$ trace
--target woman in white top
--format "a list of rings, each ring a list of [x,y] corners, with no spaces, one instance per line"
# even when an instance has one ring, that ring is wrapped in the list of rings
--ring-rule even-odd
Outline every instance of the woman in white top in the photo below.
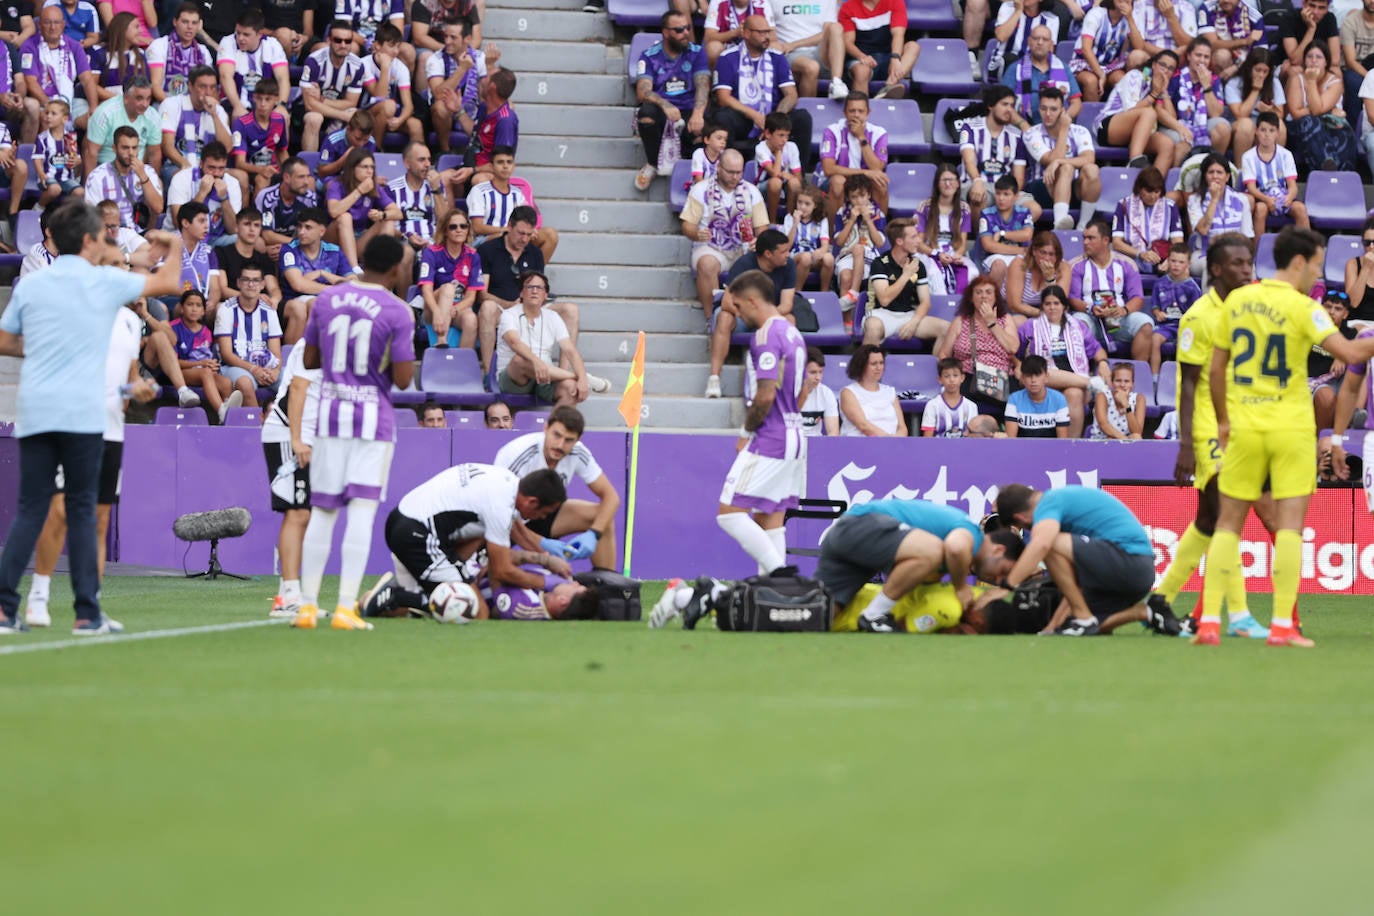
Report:
[[[1242,155],[1254,145],[1256,122],[1259,113],[1274,112],[1280,119],[1279,145],[1286,145],[1287,132],[1285,122],[1287,113],[1286,98],[1282,84],[1274,70],[1274,56],[1267,48],[1257,47],[1251,49],[1236,75],[1226,82],[1223,92],[1228,111],[1235,122],[1232,141],[1233,161],[1240,162]]]
[[[885,353],[880,347],[866,344],[859,347],[852,357],[847,368],[847,374],[853,381],[840,392],[841,436],[908,436],[905,419],[893,387],[880,383],[885,370]]]
[[[1255,237],[1252,213],[1247,196],[1231,187],[1232,172],[1223,158],[1214,153],[1207,155],[1201,166],[1201,176],[1194,190],[1188,194],[1187,211],[1192,231],[1189,243],[1193,258],[1192,265],[1192,276],[1199,278],[1205,274],[1207,239],[1225,232],[1238,232],[1251,240]]]
[[[838,401],[833,391],[822,382],[825,356],[818,347],[807,347],[807,365],[799,402],[803,425],[803,433],[808,436],[836,436],[840,432]]]
[[[1131,168],[1143,168],[1151,163],[1147,153],[1152,157],[1154,166],[1163,174],[1180,161],[1187,151],[1187,145],[1176,144],[1173,138],[1160,128],[1177,128],[1178,122],[1168,91],[1169,83],[1179,65],[1178,53],[1165,49],[1152,56],[1143,69],[1131,70],[1116,84],[1099,114],[1096,126],[1096,139],[1101,146],[1127,146]]]
[[[1099,388],[1095,398],[1094,421],[1090,434],[1091,439],[1139,440],[1142,436],[1145,419],[1145,402],[1134,389],[1134,367],[1128,363],[1117,363],[1112,371],[1110,392]]]

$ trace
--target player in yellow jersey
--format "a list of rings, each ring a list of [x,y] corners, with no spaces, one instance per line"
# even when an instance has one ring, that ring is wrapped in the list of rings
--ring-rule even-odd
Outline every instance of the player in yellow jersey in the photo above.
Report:
[[[1311,395],[1306,383],[1306,359],[1315,343],[1348,365],[1374,358],[1374,339],[1348,341],[1335,328],[1325,310],[1306,293],[1324,272],[1325,238],[1314,232],[1290,226],[1279,232],[1274,245],[1275,278],[1235,290],[1228,296],[1216,321],[1209,381],[1223,458],[1219,474],[1220,510],[1204,584],[1204,610],[1196,641],[1203,644],[1219,643],[1219,610],[1232,576],[1239,576],[1239,536],[1248,510],[1260,497],[1268,479],[1275,503],[1275,550],[1272,574],[1274,611],[1268,645],[1310,647],[1314,644],[1293,626],[1292,613],[1299,586],[1302,543],[1301,531],[1310,498],[1316,487],[1316,429]]]
[[[1197,516],[1181,537],[1173,559],[1147,603],[1155,613],[1166,619],[1172,616],[1173,601],[1194,572],[1212,540],[1220,505],[1216,474],[1222,456],[1207,374],[1211,364],[1216,323],[1228,294],[1253,283],[1253,262],[1250,239],[1238,233],[1224,233],[1211,239],[1206,253],[1210,290],[1182,315],[1177,340],[1179,449],[1173,476],[1179,486],[1192,485],[1198,492]],[[1243,577],[1234,576],[1226,596],[1229,619],[1228,633],[1232,636],[1266,638],[1269,632],[1248,612]],[[1183,635],[1193,635],[1192,618],[1183,619]]]

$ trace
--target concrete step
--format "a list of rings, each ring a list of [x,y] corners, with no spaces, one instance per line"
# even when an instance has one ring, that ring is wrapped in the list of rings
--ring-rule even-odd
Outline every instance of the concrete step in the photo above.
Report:
[[[538,126],[528,122],[523,126],[518,155],[520,166],[593,167],[603,169],[637,169],[644,164],[644,152],[640,139],[624,135],[594,140],[533,133]],[[537,188],[538,193],[547,194],[543,189]]]
[[[607,232],[668,235],[681,232],[681,221],[660,202],[644,201],[638,202],[592,200],[546,199],[542,192],[537,190],[540,211],[545,221],[565,232],[570,231]]]
[[[646,363],[676,364],[689,363],[705,364],[709,362],[708,340],[704,332],[698,335],[650,333],[646,335]],[[628,365],[633,358],[638,333],[586,331],[579,334],[578,349],[585,362],[596,363],[618,362]]]
[[[736,398],[708,399],[698,396],[657,396],[649,395],[643,401],[642,424],[645,429],[668,427],[679,429],[707,430],[724,433],[738,430],[740,421],[735,419],[735,414],[743,415],[742,401]],[[619,397],[593,396],[578,406],[590,428],[624,429],[624,422],[618,411]],[[722,447],[729,448],[728,442],[723,440]]]
[[[601,43],[566,41],[504,39],[498,42],[502,53],[500,63],[502,67],[515,71],[517,75],[528,71],[547,72],[551,71],[568,74],[604,74],[615,72],[607,68],[607,46]],[[586,14],[588,19],[595,18],[590,14]],[[623,62],[623,52],[618,59]]]
[[[558,199],[581,199],[666,202],[668,194],[668,178],[655,178],[647,192],[641,192],[633,185],[637,169],[583,168],[567,168],[552,166],[525,167],[525,150],[522,144],[520,165],[517,174],[530,182],[541,204],[546,201]]]
[[[647,298],[686,298],[694,293],[694,284],[685,267],[677,268],[618,267],[561,265],[556,260],[549,270],[552,287],[559,296],[575,301],[583,297],[600,297],[617,294],[640,296]]]
[[[597,331],[622,332],[643,330],[648,334],[658,333],[702,335],[706,332],[703,315],[699,308],[693,308],[685,301],[625,299],[578,300],[582,332]]]
[[[534,10],[518,8],[487,8],[482,21],[483,37],[498,40],[504,50],[508,39],[538,40],[556,42],[605,42],[613,38],[614,30],[608,16],[575,11],[553,10]]]
[[[620,105],[606,105],[602,106],[586,105],[526,104],[518,108],[522,122],[537,126],[541,133],[567,136],[571,138],[585,137],[594,138],[628,136],[631,130],[631,108]]]
[[[623,74],[576,74],[541,72],[521,72],[513,98],[523,113],[524,105],[539,103],[547,104],[602,105],[621,106],[625,109],[627,125],[634,94]]]
[[[685,237],[659,234],[629,234],[621,235],[570,231],[578,227],[569,227],[569,231],[562,232],[555,258],[556,265],[623,265],[652,267],[687,265],[691,244]]]
[[[665,396],[702,397],[709,372],[709,364],[687,364],[656,363],[646,365],[645,374],[646,395]],[[587,364],[589,372],[609,379],[613,384],[612,392],[618,396],[623,392],[628,379],[630,366],[625,363],[600,362]],[[727,397],[742,397],[744,376],[743,367],[726,365],[721,374],[722,392]]]
[[[583,0],[520,0],[518,8],[522,10],[550,10],[581,11]],[[582,13],[588,16],[605,18],[607,14],[603,12],[596,14]]]

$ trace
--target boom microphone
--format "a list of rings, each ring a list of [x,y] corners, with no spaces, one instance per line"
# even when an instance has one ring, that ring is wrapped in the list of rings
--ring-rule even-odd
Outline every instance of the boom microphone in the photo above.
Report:
[[[181,540],[190,542],[209,541],[241,536],[247,532],[251,525],[251,512],[242,506],[217,510],[184,514],[176,519],[173,526],[174,535]]]

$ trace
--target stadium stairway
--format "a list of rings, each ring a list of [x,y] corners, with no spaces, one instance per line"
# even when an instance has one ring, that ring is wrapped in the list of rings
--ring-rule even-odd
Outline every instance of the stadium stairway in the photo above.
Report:
[[[742,371],[738,365],[727,366],[722,378],[725,398],[707,401],[702,395],[710,366],[702,312],[692,306],[695,291],[687,265],[689,244],[666,205],[667,178],[656,178],[647,195],[633,188],[634,173],[642,163],[642,146],[631,134],[632,94],[626,76],[625,46],[616,39],[608,16],[581,12],[581,0],[515,0],[514,7],[489,8],[483,24],[485,38],[500,45],[503,63],[519,76],[514,99],[522,127],[516,173],[531,182],[544,221],[559,230],[561,240],[549,272],[553,292],[581,306],[580,351],[590,370],[613,381],[612,393],[592,396],[581,406],[591,428],[624,428],[616,407],[627,379],[639,329],[646,332],[645,428],[735,431],[742,419]]]

